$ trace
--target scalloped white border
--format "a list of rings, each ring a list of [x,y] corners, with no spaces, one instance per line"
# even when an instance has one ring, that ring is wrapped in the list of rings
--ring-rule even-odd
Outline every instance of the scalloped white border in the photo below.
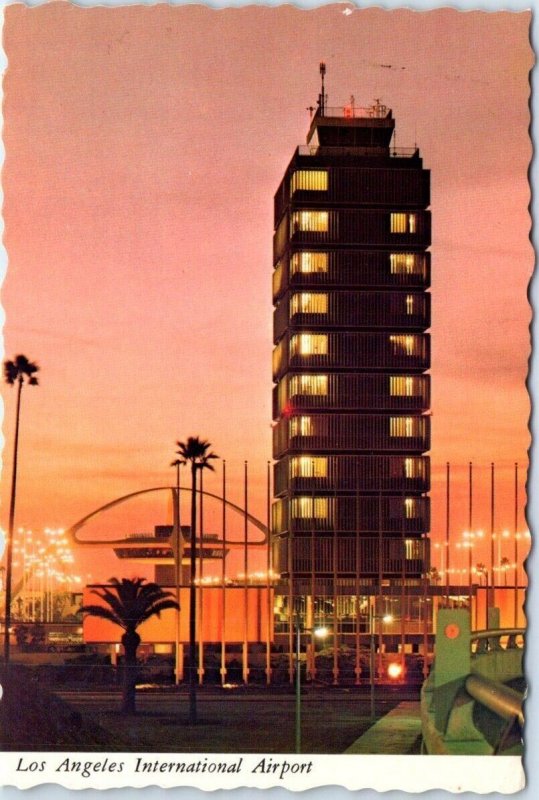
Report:
[[[373,798],[379,791],[390,792],[388,800],[427,792],[425,798],[447,798],[447,792],[463,795],[492,793],[493,798],[516,792],[520,798],[538,797],[539,786],[539,706],[533,681],[533,665],[538,662],[539,648],[536,619],[539,614],[539,597],[535,581],[531,581],[527,596],[528,628],[526,657],[527,673],[531,681],[527,704],[525,769],[527,777],[527,788],[521,760],[513,756],[490,759],[485,757],[389,756],[313,756],[312,778],[289,779],[280,783],[267,776],[249,776],[249,765],[255,766],[261,755],[244,755],[242,780],[192,780],[182,785],[175,778],[149,782],[132,772],[137,754],[114,754],[125,762],[124,771],[114,779],[95,778],[87,779],[72,774],[67,783],[54,769],[62,761],[62,754],[32,753],[32,759],[46,762],[46,771],[37,778],[17,773],[18,754],[0,752],[0,800],[16,800],[21,790],[32,789],[31,800],[63,800],[70,797],[73,790],[85,789],[88,800],[103,800],[96,792],[104,789],[120,800],[130,800],[144,791],[146,800],[161,798],[163,789],[174,787],[185,798],[201,798],[200,791],[216,791],[220,797],[247,800],[253,797],[253,790],[270,791],[274,800],[290,797],[289,791],[309,791],[308,800],[346,800],[360,788],[362,798]],[[473,10],[518,12],[532,10],[531,41],[533,47],[538,39],[539,0],[505,0],[456,0],[436,3],[431,0],[369,2],[350,2],[345,0],[342,14],[363,8],[430,10],[448,7],[464,11]],[[532,404],[530,425],[532,440],[527,517],[532,534],[539,529],[539,476],[537,472],[535,435],[538,425],[534,402],[539,381],[535,353],[533,349],[528,380]],[[258,5],[275,7],[288,4],[277,0],[259,2],[248,0],[215,0],[198,4],[218,8]],[[91,0],[69,1],[82,7],[136,5],[157,5],[160,0],[105,0],[98,2]],[[532,220],[536,219],[538,202],[533,191],[539,180],[539,168],[534,154],[530,169]],[[537,132],[535,85],[538,66],[531,77],[531,123],[532,141],[535,146]],[[7,271],[7,254],[3,244],[4,220],[0,218],[0,287]],[[287,5],[310,9],[337,3],[332,0],[298,0]],[[539,298],[538,280],[535,272],[530,285],[530,302],[534,310]],[[527,563],[528,572],[537,572],[537,554],[535,546]],[[0,0],[0,25],[3,26],[3,8],[19,0]],[[76,760],[99,760],[96,754],[76,753]],[[0,46],[0,70],[3,75],[7,65],[6,55]],[[169,6],[197,4],[191,0],[170,0]],[[532,344],[538,327],[535,314],[531,324]],[[26,0],[26,6],[38,6],[49,0]],[[0,139],[0,169],[6,152]],[[530,237],[537,252],[537,234],[534,228]],[[0,304],[0,330],[5,320],[4,309]],[[3,338],[0,333],[0,354],[4,357]],[[3,403],[0,396],[0,424],[3,420]],[[5,441],[0,429],[0,455]],[[287,755],[281,758],[293,762],[296,757]],[[241,756],[226,755],[231,762]],[[0,201],[3,205],[3,192],[0,184]],[[334,783],[336,774],[339,778],[339,788]],[[0,85],[0,103],[4,97]]]

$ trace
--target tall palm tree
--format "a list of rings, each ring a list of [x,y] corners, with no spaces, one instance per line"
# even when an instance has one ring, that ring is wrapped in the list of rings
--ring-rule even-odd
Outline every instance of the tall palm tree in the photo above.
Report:
[[[504,585],[507,586],[507,580],[508,582],[507,574],[510,564],[509,558],[505,557],[502,557],[500,564],[500,568],[504,573]]]
[[[177,442],[177,454],[183,462],[191,464],[191,515],[190,538],[190,598],[189,621],[189,724],[196,724],[197,720],[196,693],[196,588],[195,584],[196,572],[196,510],[197,472],[204,469],[215,470],[210,461],[219,457],[210,451],[211,443],[198,437],[189,437],[186,442]]]
[[[485,564],[481,562],[479,562],[476,566],[476,572],[480,577],[480,583],[482,586],[482,582],[483,576],[488,576],[487,569]]]
[[[145,578],[123,579],[110,578],[109,582],[113,588],[99,588],[91,591],[103,601],[106,605],[82,605],[81,612],[107,620],[121,627],[124,631],[121,639],[124,649],[125,662],[124,666],[123,685],[122,712],[129,714],[135,713],[137,649],[142,639],[136,630],[141,624],[154,615],[160,616],[161,611],[168,609],[177,609],[177,604],[171,592],[166,591],[153,582],[146,582]]]
[[[38,365],[30,361],[26,356],[19,354],[12,360],[5,360],[4,365],[4,380],[9,385],[18,384],[17,393],[15,427],[14,448],[10,503],[8,533],[6,566],[5,617],[4,644],[4,660],[6,664],[9,662],[10,648],[11,603],[12,583],[12,564],[17,474],[20,414],[22,388],[25,382],[34,386],[39,384],[35,374],[39,369]]]

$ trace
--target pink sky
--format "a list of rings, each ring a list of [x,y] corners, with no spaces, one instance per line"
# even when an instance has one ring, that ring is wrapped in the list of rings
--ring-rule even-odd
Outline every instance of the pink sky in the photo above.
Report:
[[[22,352],[41,364],[40,387],[24,392],[17,524],[29,526],[68,525],[114,497],[171,480],[175,441],[196,434],[208,439],[229,466],[229,496],[241,503],[243,460],[250,460],[252,512],[265,516],[265,468],[271,454],[272,198],[295,147],[303,142],[319,88],[318,61],[326,60],[329,105],[343,105],[353,93],[357,104],[368,105],[377,96],[394,110],[398,147],[419,143],[426,166],[432,170],[433,258],[432,374],[433,378],[433,536],[445,533],[445,461],[454,463],[452,527],[460,533],[467,517],[464,465],[476,463],[476,524],[488,528],[489,463],[497,462],[497,526],[512,527],[512,464],[519,461],[523,488],[527,452],[529,400],[525,387],[531,312],[525,295],[533,266],[528,205],[529,122],[530,14],[441,11],[423,13],[366,9],[345,16],[341,5],[305,12],[290,7],[213,10],[201,7],[140,7],[80,9],[65,3],[30,9],[17,5],[6,8],[4,39],[9,65],[4,84],[4,217],[9,266],[2,292],[6,357]],[[166,517],[166,501],[135,504],[109,520],[114,532],[148,528]],[[6,526],[15,393],[7,388],[1,519]],[[206,484],[219,490],[219,474]]]

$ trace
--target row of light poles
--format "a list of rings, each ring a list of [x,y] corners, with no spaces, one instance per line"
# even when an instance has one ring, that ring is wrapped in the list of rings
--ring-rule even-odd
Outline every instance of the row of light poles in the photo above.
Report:
[[[60,590],[70,591],[72,587],[81,584],[81,577],[71,573],[70,568],[74,561],[74,556],[62,529],[45,528],[41,533],[34,533],[31,529],[19,528],[14,536],[12,570],[19,570],[20,580],[21,615],[23,620],[46,622],[52,621],[54,616],[54,594]]]
[[[512,535],[507,529],[498,534],[493,532],[492,538],[495,545],[494,549],[497,550],[497,557],[490,566],[490,571],[506,573],[511,570],[514,572],[514,584],[518,584],[520,567],[519,550],[520,543],[530,541],[530,531],[518,532]],[[468,556],[467,570],[456,567],[447,566],[450,562],[447,542],[436,542],[433,546],[440,556],[440,568],[437,573],[442,577],[455,574],[463,574],[467,571],[470,576],[477,572],[472,563],[474,549],[480,546],[482,542],[487,542],[483,529],[476,531],[462,531],[462,541],[455,542],[455,549],[460,552],[467,552]],[[513,540],[514,549],[512,562],[502,554],[504,541],[508,544]]]
[[[496,585],[501,585],[503,575],[503,587],[512,588],[514,594],[513,607],[513,623],[516,628],[519,622],[519,610],[522,606],[522,599],[519,593],[519,579],[522,566],[519,549],[522,543],[529,545],[530,531],[512,533],[506,529],[500,532],[492,530],[487,538],[483,530],[475,531],[470,529],[462,532],[462,541],[455,542],[455,549],[461,553],[467,552],[467,568],[450,567],[449,541],[434,544],[434,548],[440,553],[440,571],[435,570],[437,579],[445,582],[448,592],[450,584],[465,585],[467,575],[467,589],[471,604],[474,576],[482,586],[485,578],[487,597],[486,608],[494,607],[494,593]],[[489,543],[490,562],[484,563],[480,562],[473,566],[473,550]],[[503,555],[504,545],[507,553],[507,546],[513,542],[513,561]],[[508,586],[508,575],[512,571],[514,581]],[[476,626],[478,622],[478,608],[476,603]],[[515,525],[518,513],[515,509]],[[515,498],[519,497],[515,488]]]

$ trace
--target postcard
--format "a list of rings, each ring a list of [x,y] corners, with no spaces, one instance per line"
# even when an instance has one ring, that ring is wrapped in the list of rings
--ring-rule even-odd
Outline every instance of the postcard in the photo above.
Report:
[[[523,788],[526,602],[530,524],[527,506],[530,399],[527,389],[531,312],[527,294],[534,266],[530,210],[530,13],[386,10],[337,3],[307,11],[292,6],[213,9],[203,5],[91,7],[53,1],[33,8],[17,3],[4,8],[3,146],[3,242],[7,265],[2,285],[4,441],[1,489],[0,699],[2,781],[7,787],[261,789],[304,790],[332,785],[349,789],[516,793]]]

